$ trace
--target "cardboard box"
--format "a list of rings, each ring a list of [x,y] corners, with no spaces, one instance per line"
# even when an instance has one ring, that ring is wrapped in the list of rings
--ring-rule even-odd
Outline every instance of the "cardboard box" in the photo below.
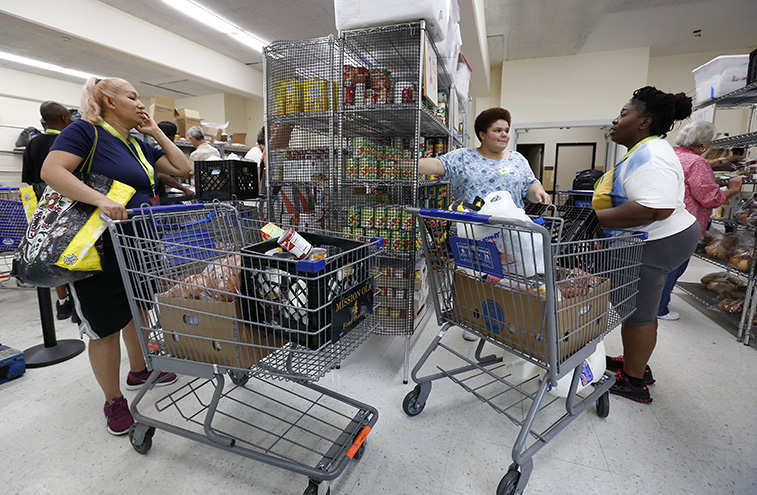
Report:
[[[149,113],[155,122],[158,123],[164,121],[174,122],[174,106],[175,102],[173,98],[158,95],[150,100]]]
[[[193,126],[201,126],[201,120],[199,112],[189,109],[183,108],[179,108],[174,110],[174,116],[178,130],[181,136],[185,138],[187,137],[186,131]]]
[[[219,128],[210,127],[203,125],[201,126],[206,137],[210,142],[215,142],[220,141],[223,133],[223,130]]]
[[[548,355],[545,307],[547,303],[535,295],[512,291],[483,281],[457,271],[454,278],[454,296],[452,314],[457,322],[502,342],[510,348],[531,356],[546,364]],[[562,299],[556,302],[557,310],[556,321],[558,338],[557,353],[559,362],[581,349],[589,342],[601,335],[607,324],[609,280],[604,278],[599,285],[594,287],[588,295]]]
[[[239,301],[223,302],[167,297],[159,294],[156,296],[160,307],[160,316],[163,327],[167,352],[173,356],[201,362],[243,369],[249,368],[269,354],[285,344],[284,340],[268,335],[264,328],[252,327],[243,323]]]
[[[237,144],[246,145],[246,133],[233,133],[231,134],[232,144]]]

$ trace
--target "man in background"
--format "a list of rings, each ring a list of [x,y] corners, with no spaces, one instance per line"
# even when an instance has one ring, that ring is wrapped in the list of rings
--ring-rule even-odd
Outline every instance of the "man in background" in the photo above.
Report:
[[[39,108],[45,132],[37,135],[30,140],[23,153],[22,176],[22,181],[33,186],[38,200],[43,192],[45,185],[40,177],[40,172],[51,146],[60,132],[72,122],[71,113],[66,107],[56,101],[44,101]],[[72,316],[73,308],[73,300],[69,297],[66,284],[56,287],[57,298],[56,305],[56,319],[65,320]]]
[[[196,149],[190,154],[189,159],[190,165],[194,166],[194,161],[203,161],[217,159],[221,158],[218,149],[212,146],[205,141],[205,137],[203,129],[199,126],[193,126],[188,129],[187,136],[189,140]]]

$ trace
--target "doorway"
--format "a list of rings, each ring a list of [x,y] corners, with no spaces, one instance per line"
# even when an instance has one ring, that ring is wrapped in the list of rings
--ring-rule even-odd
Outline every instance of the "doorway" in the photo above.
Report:
[[[541,143],[542,144],[516,144],[516,151],[522,154],[526,158],[534,174],[539,180],[543,182],[542,177],[543,173],[544,149],[545,144]]]
[[[550,183],[543,181],[543,183],[548,192],[571,189],[577,172],[588,169],[594,169],[596,164],[596,153],[597,143],[593,142],[584,142],[582,143],[557,143],[556,148],[554,178],[553,182]],[[551,185],[551,191],[546,188]]]

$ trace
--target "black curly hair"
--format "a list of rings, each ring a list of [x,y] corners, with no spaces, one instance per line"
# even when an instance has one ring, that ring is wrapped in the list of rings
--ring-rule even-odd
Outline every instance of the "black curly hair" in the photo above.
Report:
[[[476,117],[474,124],[474,131],[477,138],[481,141],[480,132],[486,133],[492,124],[498,120],[505,120],[511,126],[511,115],[509,111],[500,107],[494,107],[483,111]]]
[[[636,90],[633,94],[631,101],[639,110],[645,116],[652,117],[652,122],[650,126],[650,135],[658,135],[664,138],[668,132],[672,130],[675,121],[680,121],[690,116],[692,112],[692,99],[684,93],[679,93],[675,94],[663,92],[652,86],[647,86]]]

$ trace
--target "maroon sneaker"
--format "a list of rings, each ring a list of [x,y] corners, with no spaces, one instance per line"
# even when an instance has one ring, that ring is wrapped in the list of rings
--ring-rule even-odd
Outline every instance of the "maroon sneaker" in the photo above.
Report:
[[[134,420],[129,410],[128,404],[126,398],[120,397],[106,402],[104,406],[104,412],[107,422],[107,431],[113,435],[123,435],[127,433],[134,422]]]
[[[642,385],[638,387],[634,386],[629,382],[626,374],[621,370],[617,370],[616,375],[616,381],[609,390],[610,394],[618,395],[640,403],[651,403],[653,399],[651,397],[647,386],[642,383]]]
[[[135,390],[141,388],[155,370],[150,372],[145,372],[138,376],[136,376],[130,372],[128,373],[126,383],[126,390]],[[160,372],[158,379],[154,382],[153,386],[164,386],[172,384],[177,381],[177,377],[174,373]]]

